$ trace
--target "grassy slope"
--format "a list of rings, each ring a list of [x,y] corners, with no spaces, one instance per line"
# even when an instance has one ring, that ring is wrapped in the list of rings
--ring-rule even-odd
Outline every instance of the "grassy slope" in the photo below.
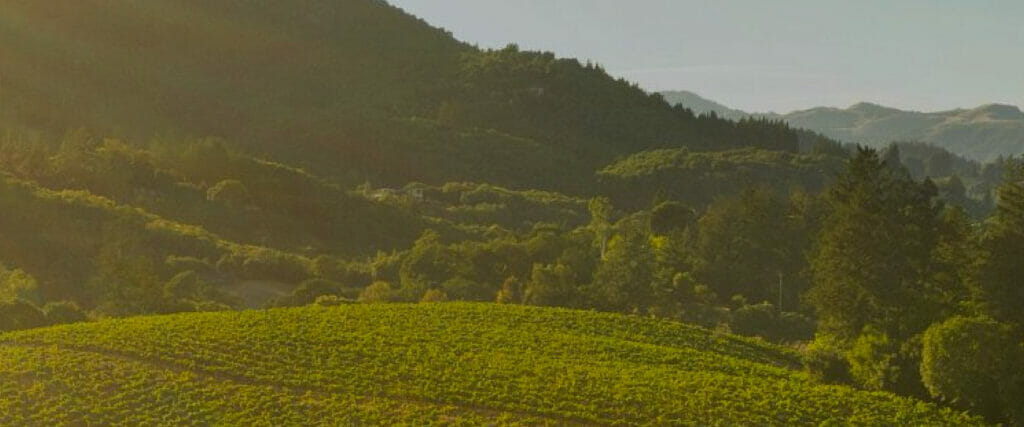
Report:
[[[223,423],[273,425],[309,423],[481,423],[485,421],[560,424],[812,424],[835,417],[860,424],[925,425],[971,424],[976,420],[903,397],[814,384],[796,368],[796,357],[785,350],[680,324],[607,314],[556,309],[457,303],[434,305],[364,305],[145,317],[28,331],[0,337],[0,424],[114,423],[145,424]]]

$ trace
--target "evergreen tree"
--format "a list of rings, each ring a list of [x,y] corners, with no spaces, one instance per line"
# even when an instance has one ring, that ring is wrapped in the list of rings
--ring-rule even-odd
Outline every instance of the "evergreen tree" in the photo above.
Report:
[[[982,252],[979,268],[978,285],[975,291],[976,297],[985,309],[998,320],[1012,323],[1024,327],[1024,280],[1024,161],[1011,161],[1006,164],[1004,181],[998,190],[997,210],[994,216],[988,223],[981,242]]]
[[[810,258],[810,269],[814,284],[806,297],[818,312],[820,330],[851,341],[869,324],[900,342],[923,330],[930,323],[929,314],[922,304],[928,300],[926,279],[933,267],[932,252],[936,244],[938,225],[938,209],[933,202],[936,191],[931,182],[915,183],[905,174],[895,173],[886,167],[875,150],[862,148],[850,162],[847,170],[826,197],[831,211],[825,219],[816,246]]]

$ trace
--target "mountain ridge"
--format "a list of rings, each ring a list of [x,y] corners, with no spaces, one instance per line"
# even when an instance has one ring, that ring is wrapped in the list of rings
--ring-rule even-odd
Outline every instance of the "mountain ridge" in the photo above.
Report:
[[[955,154],[980,161],[992,161],[1001,157],[1024,155],[1024,114],[1017,105],[990,103],[967,109],[962,108],[931,112],[903,110],[870,102],[858,102],[845,108],[822,106],[782,113],[761,113],[736,110],[687,91],[661,92],[668,102],[690,108],[697,114],[713,112],[717,115],[730,118],[765,118],[784,121],[794,127],[807,129],[847,143],[856,143],[881,148],[893,142],[925,142],[946,149]]]

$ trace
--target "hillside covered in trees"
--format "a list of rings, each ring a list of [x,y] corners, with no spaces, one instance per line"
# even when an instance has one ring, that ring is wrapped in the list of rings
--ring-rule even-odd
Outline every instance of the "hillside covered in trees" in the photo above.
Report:
[[[879,150],[844,144],[776,120],[744,118],[734,121],[685,109],[606,73],[599,65],[516,48],[480,50],[379,0],[225,1],[9,1],[0,1],[0,57],[0,106],[0,332],[99,320],[104,326],[80,325],[40,334],[141,327],[150,322],[202,322],[222,316],[244,323],[248,316],[229,313],[109,320],[144,315],[365,303],[465,301],[595,310],[689,324],[798,348],[789,361],[805,372],[778,373],[822,392],[862,397],[892,411],[968,411],[991,422],[1024,423],[1016,404],[1024,395],[1024,378],[1016,368],[1024,358],[1020,259],[1024,254],[1024,165],[1013,156],[983,165],[924,144],[900,142]],[[75,359],[64,350],[0,345],[0,351],[32,368],[43,350],[57,352],[62,363]],[[615,416],[561,402],[541,417],[580,413],[598,424]],[[366,415],[451,402],[366,403]],[[506,416],[524,415],[533,403],[501,400]],[[196,395],[229,393],[211,378]],[[512,309],[457,305],[468,315]],[[181,373],[176,368],[155,373],[136,365],[138,378]],[[317,309],[258,312],[320,315]],[[88,360],[97,368],[114,364],[100,355]],[[454,401],[475,403],[453,388]],[[318,391],[355,385],[317,384]],[[884,391],[932,403],[896,399]],[[820,385],[834,383],[879,393]],[[615,352],[621,343],[598,346]]]

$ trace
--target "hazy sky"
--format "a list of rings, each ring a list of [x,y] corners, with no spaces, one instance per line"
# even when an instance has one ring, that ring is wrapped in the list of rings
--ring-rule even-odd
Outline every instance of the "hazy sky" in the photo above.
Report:
[[[844,107],[863,100],[906,109],[939,110],[998,102],[1024,106],[1024,0],[855,0],[843,1],[815,0],[390,0],[392,4],[452,32],[457,38],[484,47],[501,47],[513,41],[525,49],[552,51],[561,56],[591,59],[603,65],[611,74],[634,81],[651,90],[687,89],[736,108],[754,111],[786,111],[823,105]]]

